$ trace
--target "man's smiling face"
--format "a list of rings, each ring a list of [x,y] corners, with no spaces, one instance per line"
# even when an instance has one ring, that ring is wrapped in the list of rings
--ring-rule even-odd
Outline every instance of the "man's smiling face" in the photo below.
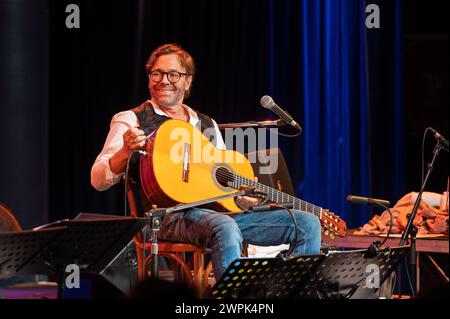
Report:
[[[168,78],[169,74],[163,74],[161,81],[157,82],[153,81],[149,75],[149,87],[152,100],[154,102],[158,105],[167,108],[172,108],[182,104],[186,92],[190,87],[192,79],[191,75],[181,75],[180,79],[175,83],[171,83]],[[169,54],[167,55],[161,55],[155,62],[150,72],[156,71],[167,72],[175,71],[181,73],[186,73],[186,69],[181,64],[177,55],[175,54]]]

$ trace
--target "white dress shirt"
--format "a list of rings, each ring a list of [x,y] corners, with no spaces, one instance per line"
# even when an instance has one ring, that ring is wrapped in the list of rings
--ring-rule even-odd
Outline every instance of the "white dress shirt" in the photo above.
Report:
[[[111,171],[109,162],[110,158],[122,148],[123,144],[123,134],[131,128],[135,128],[140,126],[139,122],[136,115],[133,111],[129,110],[115,114],[112,119],[109,132],[101,153],[97,157],[91,169],[91,185],[97,190],[101,191],[106,190],[120,181],[124,174],[125,173],[116,174]],[[196,112],[186,105],[182,106],[188,111],[189,117],[189,123],[195,127],[199,124],[199,119]],[[216,122],[213,120],[217,138],[216,147],[220,149],[226,149],[226,147],[219,129]],[[153,107],[156,114],[163,116],[170,117],[156,105],[150,102]]]

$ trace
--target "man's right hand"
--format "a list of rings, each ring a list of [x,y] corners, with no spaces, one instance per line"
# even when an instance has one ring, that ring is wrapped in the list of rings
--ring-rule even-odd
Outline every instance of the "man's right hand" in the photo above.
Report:
[[[129,157],[132,152],[141,148],[145,145],[146,141],[146,137],[144,132],[138,128],[132,128],[123,133],[123,144],[122,148],[109,159],[110,169],[115,174],[119,174],[124,172]]]
[[[130,128],[130,129],[126,131],[123,135],[123,145],[122,149],[124,153],[130,155],[132,152],[141,148],[145,145],[146,139],[146,137],[144,131],[143,131],[138,128]]]

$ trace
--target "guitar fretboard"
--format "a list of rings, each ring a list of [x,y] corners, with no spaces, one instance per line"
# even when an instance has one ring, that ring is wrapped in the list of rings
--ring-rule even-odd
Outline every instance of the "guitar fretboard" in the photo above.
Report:
[[[292,203],[294,209],[297,209],[314,214],[321,219],[322,208],[307,202],[263,184],[253,181],[237,174],[233,174],[233,181],[228,182],[228,186],[238,189],[244,185],[254,187],[259,190],[267,194],[267,198],[271,201],[277,203]]]

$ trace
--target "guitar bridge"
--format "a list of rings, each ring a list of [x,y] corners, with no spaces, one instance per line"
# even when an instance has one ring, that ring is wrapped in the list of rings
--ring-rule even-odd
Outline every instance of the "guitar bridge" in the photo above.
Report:
[[[183,165],[182,178],[183,182],[184,182],[188,183],[189,179],[190,163],[190,154],[191,150],[190,145],[189,143],[185,143],[183,153]]]

